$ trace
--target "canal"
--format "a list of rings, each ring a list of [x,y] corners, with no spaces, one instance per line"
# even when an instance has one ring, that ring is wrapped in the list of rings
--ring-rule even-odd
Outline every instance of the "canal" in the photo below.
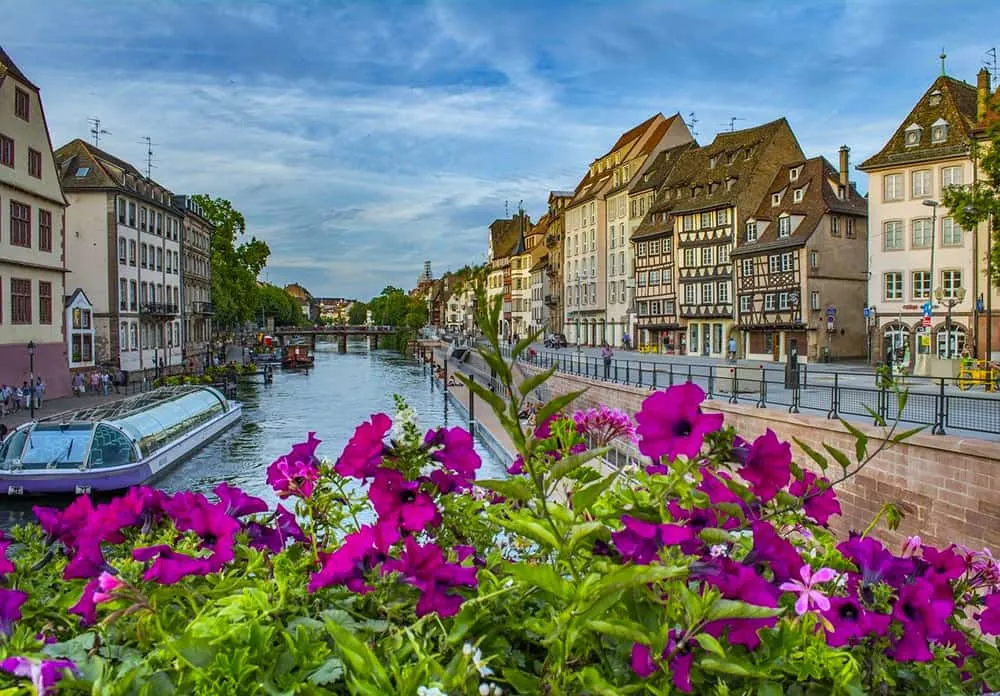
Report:
[[[278,457],[288,452],[292,444],[305,440],[309,430],[314,430],[322,441],[317,454],[335,461],[358,425],[373,413],[384,412],[393,417],[395,408],[393,394],[401,394],[418,415],[418,422],[422,429],[443,425],[468,427],[464,415],[447,403],[439,385],[432,389],[429,376],[422,365],[389,350],[368,351],[364,340],[350,341],[347,354],[339,354],[335,343],[318,343],[314,368],[307,373],[275,370],[273,385],[249,384],[241,386],[237,399],[245,404],[241,422],[153,484],[167,491],[188,490],[207,492],[224,480],[266,500],[272,508],[279,500],[266,483],[266,468]],[[32,505],[66,505],[71,498],[4,499],[0,500],[0,528],[34,519],[30,512]],[[505,477],[504,465],[477,441],[477,450],[483,459],[482,478]]]

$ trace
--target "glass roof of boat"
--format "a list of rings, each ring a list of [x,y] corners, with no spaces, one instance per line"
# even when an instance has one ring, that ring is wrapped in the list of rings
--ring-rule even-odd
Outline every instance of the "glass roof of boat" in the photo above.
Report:
[[[39,423],[62,423],[86,421],[92,422],[123,419],[151,409],[184,396],[199,393],[211,394],[225,405],[227,399],[216,389],[206,385],[179,385],[162,387],[124,399],[102,403],[98,405],[59,413],[39,420]]]

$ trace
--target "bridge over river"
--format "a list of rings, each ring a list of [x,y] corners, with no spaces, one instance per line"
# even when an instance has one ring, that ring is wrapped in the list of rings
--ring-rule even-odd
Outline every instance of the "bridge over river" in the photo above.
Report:
[[[396,327],[390,326],[364,325],[333,325],[331,326],[307,327],[279,327],[274,330],[273,335],[282,347],[296,341],[292,339],[308,340],[313,350],[315,350],[317,338],[321,336],[337,337],[338,341],[338,349],[340,353],[347,353],[347,338],[354,336],[368,337],[372,349],[378,348],[378,337],[396,334],[400,330]]]

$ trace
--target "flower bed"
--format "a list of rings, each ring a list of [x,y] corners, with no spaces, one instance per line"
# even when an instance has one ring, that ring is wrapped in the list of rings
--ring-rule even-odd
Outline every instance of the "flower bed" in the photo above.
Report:
[[[803,469],[771,431],[744,439],[700,407],[704,394],[692,383],[651,394],[635,418],[605,408],[572,413],[572,394],[543,405],[533,432],[523,432],[518,416],[522,400],[545,376],[529,379],[507,404],[478,384],[469,384],[495,411],[520,453],[508,480],[482,481],[470,433],[458,427],[420,431],[403,403],[396,418],[377,413],[359,427],[335,461],[318,459],[314,434],[268,467],[267,480],[285,503],[274,508],[224,483],[211,496],[139,488],[100,504],[82,496],[64,510],[35,507],[38,524],[19,527],[0,546],[0,626],[4,633],[0,694],[41,692],[122,694],[673,694],[915,694],[980,693],[1000,682],[1000,655],[986,635],[1000,634],[1000,566],[987,551],[929,547],[912,537],[902,549],[889,550],[870,535],[878,524],[897,524],[898,514],[888,506],[869,528],[837,540],[825,526],[839,511],[835,486],[864,467],[873,455],[860,432],[854,453],[808,451],[820,474]],[[629,481],[587,466],[610,441],[635,438],[648,464]],[[484,355],[503,382],[513,386],[510,369],[495,350]],[[497,348],[496,315],[481,317],[481,327]]]

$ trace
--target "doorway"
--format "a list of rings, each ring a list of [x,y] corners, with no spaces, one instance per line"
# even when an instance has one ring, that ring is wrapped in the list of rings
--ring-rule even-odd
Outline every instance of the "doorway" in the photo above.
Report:
[[[711,352],[711,338],[710,325],[706,323],[701,326],[703,349],[702,354],[705,356],[709,356]]]

